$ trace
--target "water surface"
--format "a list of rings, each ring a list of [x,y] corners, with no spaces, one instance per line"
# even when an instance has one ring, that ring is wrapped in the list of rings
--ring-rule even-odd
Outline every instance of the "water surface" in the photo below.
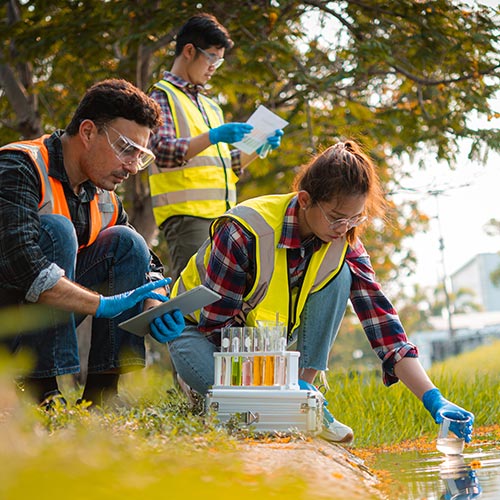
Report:
[[[407,488],[406,496],[402,498],[400,489],[397,496],[397,500],[470,500],[474,499],[489,500],[500,500],[500,447],[496,444],[481,444],[479,445],[468,445],[463,455],[446,456],[439,452],[425,453],[413,452],[391,453],[380,453],[372,467],[376,469],[389,470],[395,480]]]

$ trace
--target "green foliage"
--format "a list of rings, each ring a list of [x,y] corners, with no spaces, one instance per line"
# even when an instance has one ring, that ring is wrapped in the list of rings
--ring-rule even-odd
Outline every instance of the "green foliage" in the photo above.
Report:
[[[399,159],[423,151],[453,165],[461,137],[470,139],[470,157],[484,159],[489,149],[500,150],[499,130],[471,127],[471,113],[490,119],[498,116],[489,101],[499,86],[498,19],[492,9],[444,0],[417,3],[412,0],[389,0],[329,2],[286,0],[274,2],[264,0],[240,2],[238,10],[231,1],[125,1],[11,0],[0,7],[3,42],[0,53],[0,66],[11,71],[12,81],[0,71],[0,122],[0,144],[41,131],[35,117],[40,117],[43,131],[64,127],[83,92],[92,82],[109,77],[127,78],[146,90],[172,64],[174,33],[186,18],[199,11],[213,12],[228,29],[236,45],[210,83],[229,120],[245,120],[259,103],[264,103],[289,121],[281,148],[265,160],[255,161],[239,184],[240,199],[273,192],[288,192],[298,166],[308,161],[311,155],[344,136],[360,140],[376,161],[387,192],[395,191],[402,180]],[[412,251],[403,251],[404,239],[425,227],[427,221],[416,210],[392,205],[388,219],[368,232],[365,239],[381,282],[409,274],[416,262]],[[124,194],[133,201],[144,192],[135,185]],[[144,204],[127,201],[134,222],[134,210]],[[15,100],[17,90],[25,96],[27,102]]]

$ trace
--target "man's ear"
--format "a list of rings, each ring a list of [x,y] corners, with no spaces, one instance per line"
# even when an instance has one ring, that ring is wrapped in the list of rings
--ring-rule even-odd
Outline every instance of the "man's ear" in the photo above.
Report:
[[[193,59],[196,55],[196,48],[193,43],[188,43],[183,47],[182,51],[182,55],[189,61]]]
[[[90,120],[86,119],[81,122],[79,129],[79,134],[82,141],[85,145],[88,145],[92,139],[93,136],[97,133],[97,129],[94,123]]]

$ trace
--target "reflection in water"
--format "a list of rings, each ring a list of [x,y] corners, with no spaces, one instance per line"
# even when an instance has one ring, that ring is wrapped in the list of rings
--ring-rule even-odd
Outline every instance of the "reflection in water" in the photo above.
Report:
[[[440,476],[444,483],[446,488],[445,492],[441,497],[442,500],[470,500],[480,498],[482,491],[476,472],[470,466],[466,465],[463,455],[451,455],[445,457],[444,462],[439,466]]]
[[[383,453],[378,456],[376,462],[370,466],[377,470],[385,470],[391,472],[395,482],[393,496],[388,496],[391,500],[396,497],[400,500],[467,500],[471,499],[490,500],[500,500],[500,449],[497,443],[484,444],[467,446],[464,455],[446,456],[439,452],[421,453],[416,451],[397,453]],[[398,490],[402,485],[406,490],[404,496]]]

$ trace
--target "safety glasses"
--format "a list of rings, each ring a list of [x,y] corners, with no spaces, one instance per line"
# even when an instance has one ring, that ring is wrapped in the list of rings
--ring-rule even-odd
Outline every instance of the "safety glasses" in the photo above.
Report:
[[[138,170],[142,170],[148,167],[155,159],[154,153],[149,149],[138,144],[122,134],[117,130],[107,124],[104,129],[109,145],[112,148],[117,159],[128,166],[135,165]],[[112,141],[108,133],[108,128],[118,136]]]
[[[195,46],[195,49],[199,51],[207,60],[210,66],[212,66],[216,69],[220,67],[223,63],[224,62],[224,58],[218,58],[217,54],[210,53],[199,47]]]
[[[367,220],[367,216],[361,215],[357,215],[353,217],[349,218],[341,218],[332,220],[328,217],[323,209],[319,203],[317,203],[318,206],[325,219],[329,225],[331,229],[337,229],[342,226],[346,225],[347,229],[348,230],[361,224]]]

